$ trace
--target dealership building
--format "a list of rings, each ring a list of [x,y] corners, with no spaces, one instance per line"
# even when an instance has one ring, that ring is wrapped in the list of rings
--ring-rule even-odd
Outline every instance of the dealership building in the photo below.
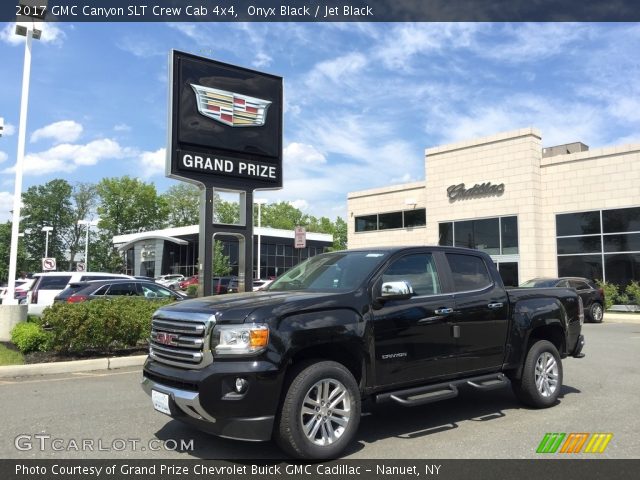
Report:
[[[126,267],[125,274],[155,277],[166,274],[179,274],[190,276],[198,273],[199,238],[199,225],[194,225],[114,236],[113,243],[123,255]],[[270,278],[280,275],[301,261],[326,251],[333,245],[333,235],[306,232],[306,246],[302,248],[295,248],[295,235],[294,231],[262,227],[253,227],[254,256],[254,278]],[[237,238],[221,234],[214,237],[223,243],[223,254],[228,257],[232,270],[230,275],[238,275],[239,263],[239,246]],[[258,273],[258,259],[261,267]],[[261,250],[258,256],[258,244]]]
[[[593,149],[580,142],[544,148],[540,130],[527,128],[427,149],[425,153],[425,180],[416,182],[348,193],[348,248],[390,245],[446,245],[480,249],[491,255],[507,285],[516,285],[534,277],[579,276],[624,285],[633,280],[640,280],[640,143]]]

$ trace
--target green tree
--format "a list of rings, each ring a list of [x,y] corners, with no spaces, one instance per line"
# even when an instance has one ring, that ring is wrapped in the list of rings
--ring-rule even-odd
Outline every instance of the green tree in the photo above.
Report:
[[[192,184],[182,182],[172,186],[162,196],[166,202],[169,210],[168,219],[168,225],[174,227],[195,225],[199,224],[199,208],[201,191],[198,187]]]
[[[232,202],[221,200],[216,196],[215,202],[214,221],[215,223],[230,224],[238,224],[240,221],[240,217],[239,204],[236,202]]]
[[[226,276],[231,273],[232,269],[230,265],[230,258],[224,254],[223,247],[223,242],[216,240],[214,241],[213,264],[213,276]]]
[[[87,183],[79,183],[74,185],[71,196],[73,204],[72,213],[72,222],[68,230],[62,233],[63,242],[69,253],[69,261],[68,268],[70,272],[73,268],[76,254],[79,250],[83,251],[82,245],[86,237],[86,225],[78,225],[78,221],[91,219],[95,211],[98,199],[96,185]],[[90,230],[90,236],[94,235]],[[91,244],[91,236],[89,240]]]
[[[264,227],[269,227],[279,229],[292,230],[297,226],[306,226],[310,224],[311,217],[289,203],[282,201],[277,203],[262,205],[261,212],[262,219],[260,224]],[[258,225],[257,212],[257,207],[254,210],[254,225]]]
[[[12,223],[8,221],[6,223],[0,224],[0,282],[4,283],[8,281],[8,274],[10,259],[11,229]],[[17,262],[16,266],[17,274],[20,277],[22,272],[28,272],[32,271],[29,267],[25,245],[23,237],[19,237],[18,242]]]
[[[55,257],[61,265],[68,247],[65,240],[70,229],[74,228],[74,220],[72,200],[72,187],[65,179],[55,179],[43,185],[29,187],[22,195],[23,207],[21,211],[23,215],[21,226],[22,231],[31,230],[30,234],[24,236],[24,242],[30,261],[29,270],[40,271],[40,260],[45,254],[46,235],[41,229],[46,226],[54,227],[49,236],[47,255],[51,257]]]
[[[130,177],[126,176],[118,178],[104,178],[97,184],[97,192],[100,198],[100,204],[97,209],[100,218],[99,227],[112,237],[117,235],[165,228],[169,214],[169,207],[165,198],[157,194],[155,186]]]

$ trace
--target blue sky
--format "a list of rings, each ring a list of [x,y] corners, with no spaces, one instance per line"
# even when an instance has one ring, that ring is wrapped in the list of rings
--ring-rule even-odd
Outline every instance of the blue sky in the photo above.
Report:
[[[60,177],[72,182],[96,182],[105,177],[130,175],[155,184],[160,193],[177,182],[164,177],[167,95],[167,53],[173,48],[285,77],[284,190],[256,194],[271,201],[289,201],[309,214],[346,218],[346,195],[352,191],[424,179],[424,148],[528,126],[540,128],[545,146],[581,141],[593,148],[640,141],[640,24],[379,23],[249,23],[170,24],[62,23],[47,26],[42,39],[34,43],[23,189]],[[12,204],[15,157],[25,38],[13,35],[13,24],[0,24],[0,116],[5,118],[5,134],[0,140],[0,222],[8,219]]]

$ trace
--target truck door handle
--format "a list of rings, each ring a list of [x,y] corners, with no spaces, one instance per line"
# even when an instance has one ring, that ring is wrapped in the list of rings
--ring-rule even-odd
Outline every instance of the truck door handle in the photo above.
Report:
[[[439,316],[445,316],[450,314],[453,313],[453,308],[441,308],[434,310],[434,313]]]
[[[488,304],[488,308],[493,309],[498,309],[503,307],[505,305],[501,302],[497,302],[499,303],[490,303]]]

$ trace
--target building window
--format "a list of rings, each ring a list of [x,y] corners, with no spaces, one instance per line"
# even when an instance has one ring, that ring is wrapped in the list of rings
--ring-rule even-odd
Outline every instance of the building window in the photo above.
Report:
[[[422,227],[426,226],[426,209],[416,209],[414,210],[408,210],[404,211],[404,228]]]
[[[355,232],[360,232],[408,228],[422,227],[426,227],[426,209],[415,209],[412,210],[389,212],[355,217]]]
[[[516,216],[484,219],[439,223],[439,245],[462,247],[481,250],[491,255],[509,255],[518,254],[518,229]]]
[[[604,280],[624,287],[633,280],[640,281],[640,207],[625,208],[591,211],[556,215],[558,276],[579,276],[594,280]]]

